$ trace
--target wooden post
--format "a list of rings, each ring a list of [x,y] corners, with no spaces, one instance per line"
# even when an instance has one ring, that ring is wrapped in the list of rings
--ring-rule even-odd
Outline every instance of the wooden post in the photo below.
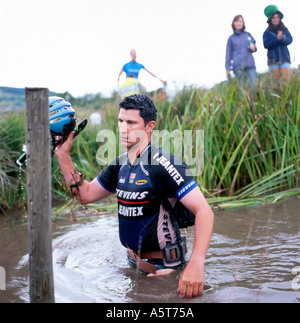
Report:
[[[52,256],[52,235],[51,202],[51,167],[50,144],[49,110],[48,97],[48,89],[38,88],[26,88],[26,114],[27,140],[26,144],[27,164],[27,188],[28,228],[29,260],[29,290],[30,302],[35,303],[54,303],[54,286]]]

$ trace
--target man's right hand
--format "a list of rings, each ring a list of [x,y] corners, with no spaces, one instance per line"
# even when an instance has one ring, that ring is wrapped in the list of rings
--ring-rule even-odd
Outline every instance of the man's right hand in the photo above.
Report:
[[[57,146],[55,153],[66,182],[69,187],[76,182],[80,182],[80,176],[76,170],[70,156],[70,152],[75,131],[72,131],[69,135],[68,139],[62,144]],[[98,201],[108,196],[112,193],[104,188],[99,183],[97,177],[89,183],[85,179],[79,187],[79,191],[75,198],[82,204],[86,204]]]
[[[75,131],[72,131],[69,135],[67,140],[62,144],[57,146],[55,150],[55,154],[58,159],[65,156],[69,156],[70,155],[70,151],[72,146],[73,136],[74,138]]]

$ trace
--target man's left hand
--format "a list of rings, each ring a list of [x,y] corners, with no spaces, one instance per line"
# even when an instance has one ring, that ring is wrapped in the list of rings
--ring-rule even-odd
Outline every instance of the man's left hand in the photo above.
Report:
[[[198,259],[191,257],[191,258],[187,266],[182,273],[180,277],[178,291],[179,292],[181,297],[193,297],[197,296],[202,295],[203,291],[204,279],[204,262]]]

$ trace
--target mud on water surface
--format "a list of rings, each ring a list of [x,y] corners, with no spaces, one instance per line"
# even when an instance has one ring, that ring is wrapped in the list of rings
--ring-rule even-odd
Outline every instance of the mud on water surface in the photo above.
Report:
[[[178,296],[177,289],[180,271],[164,277],[149,278],[139,274],[127,264],[125,248],[120,244],[118,234],[118,218],[114,212],[106,212],[99,216],[92,212],[78,213],[76,224],[69,215],[62,219],[58,219],[53,222],[53,260],[56,302],[97,302],[148,303],[259,302],[277,302],[300,303],[300,199],[295,198],[256,208],[247,208],[216,212],[214,231],[206,260],[205,273],[205,286],[203,296],[190,299],[183,299]],[[29,302],[28,284],[27,228],[25,220],[10,223],[2,219],[0,233],[0,266],[4,268],[6,273],[6,290],[0,290],[0,303]],[[182,231],[187,236],[188,250],[187,259],[191,253],[193,238],[193,227]]]

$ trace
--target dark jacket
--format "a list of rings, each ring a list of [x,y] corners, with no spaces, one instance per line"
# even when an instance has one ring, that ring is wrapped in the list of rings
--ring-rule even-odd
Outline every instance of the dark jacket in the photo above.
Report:
[[[234,72],[238,71],[242,69],[256,68],[255,63],[253,56],[253,52],[248,48],[250,42],[256,44],[255,40],[250,33],[245,31],[241,32],[235,30],[234,32],[228,39],[226,50],[226,57],[225,66],[226,70],[233,70]]]
[[[287,28],[284,29],[283,34],[283,38],[282,40],[278,40],[277,35],[276,33],[267,28],[265,32],[264,31],[263,39],[264,47],[269,50],[268,51],[268,65],[271,65],[287,63],[291,63],[290,54],[288,49],[287,46],[291,44],[293,40],[292,36]]]

